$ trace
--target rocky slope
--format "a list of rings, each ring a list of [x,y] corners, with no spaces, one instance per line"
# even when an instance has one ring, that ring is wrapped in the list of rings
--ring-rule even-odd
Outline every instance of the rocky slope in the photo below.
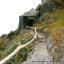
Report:
[[[39,5],[36,9],[32,9],[24,14],[25,15],[20,16],[19,22],[19,26],[17,30],[6,35],[2,35],[0,38],[0,59],[1,59],[6,56],[15,49],[18,45],[25,44],[28,38],[29,40],[32,35],[30,35],[30,31],[27,30],[26,29],[27,24],[29,26],[35,26],[40,33],[37,34],[39,35],[39,41],[38,39],[35,43],[35,44],[33,52],[33,54],[29,55],[31,57],[27,59],[27,61],[24,60],[26,60],[28,53],[31,49],[32,51],[32,45],[31,45],[28,47],[20,51],[16,56],[6,63],[7,64],[19,64],[24,61],[25,61],[24,63],[25,64],[37,64],[37,63],[39,64],[39,63],[42,64],[42,62],[36,62],[38,63],[32,62],[33,61],[46,61],[51,59],[51,61],[53,56],[54,56],[55,64],[64,64],[63,62],[59,62],[62,61],[64,61],[64,53],[62,52],[64,49],[64,1],[62,0],[42,0],[42,4]],[[43,62],[45,63],[43,64],[51,64],[49,63]],[[26,30],[27,31],[29,32],[27,34]],[[41,33],[44,33],[43,36]],[[45,38],[46,35],[47,39]],[[43,39],[40,38],[41,36]],[[22,41],[19,43],[17,42]],[[4,50],[4,54],[3,52]],[[44,35],[45,33],[45,36]]]
[[[50,41],[50,37],[46,38],[45,39],[45,35],[41,33],[38,33],[38,39],[39,40],[35,41],[34,45],[35,43],[34,48],[32,51],[33,52],[30,52],[28,57],[26,62],[25,60],[24,62],[20,64],[52,64],[53,62],[52,63],[53,59],[53,56],[49,55],[47,48],[47,45],[50,47],[50,43],[49,45],[48,43],[52,42]],[[51,62],[50,63],[50,61],[51,61]]]

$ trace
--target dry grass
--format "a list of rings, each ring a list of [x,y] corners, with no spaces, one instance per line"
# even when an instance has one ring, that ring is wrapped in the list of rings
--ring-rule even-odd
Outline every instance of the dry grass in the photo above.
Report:
[[[54,0],[59,3],[64,3],[64,0]]]
[[[36,26],[34,27],[38,28],[36,29],[41,31],[45,28],[49,28],[52,24],[58,20],[60,16],[64,13],[64,9],[56,9],[56,10],[50,13],[48,12],[47,14],[42,21],[38,21],[38,22],[32,26]]]
[[[64,26],[54,26],[56,27],[52,29],[51,32],[52,37],[53,45],[58,46],[64,47]]]
[[[15,32],[11,32],[7,35],[0,37],[0,60],[4,58],[8,55],[18,46],[22,44],[24,44],[28,42],[28,41],[32,39],[33,35],[30,33],[31,32],[25,29],[22,33],[22,31],[18,34],[16,36]],[[8,64],[18,64],[26,60],[27,58],[28,52],[32,50],[32,48],[33,44],[30,44],[30,45],[23,49],[18,52],[19,53],[15,55],[11,60],[6,63]],[[20,61],[19,62],[19,60],[20,60]]]
[[[51,55],[54,55],[54,59],[55,59],[55,61],[61,61],[62,55],[64,55],[62,54],[61,49],[64,48],[64,9],[57,9],[54,11],[53,12],[49,13],[44,17],[43,21],[40,21],[38,22],[34,26],[36,26],[38,30],[40,30],[41,32],[43,31],[46,32],[45,34],[48,34],[48,31],[52,38],[52,45],[54,46],[51,48],[51,50],[48,52],[51,53]],[[52,51],[54,49],[54,53]],[[40,26],[41,28],[39,28]],[[45,29],[47,30],[45,31]],[[47,29],[46,28],[47,28]]]

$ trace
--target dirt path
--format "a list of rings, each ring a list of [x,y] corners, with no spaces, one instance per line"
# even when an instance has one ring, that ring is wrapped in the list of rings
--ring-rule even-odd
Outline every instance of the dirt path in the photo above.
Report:
[[[47,50],[47,42],[49,42],[49,40],[47,38],[45,41],[45,35],[40,33],[38,33],[38,36],[39,38],[35,43],[34,49],[32,55],[30,52],[30,56],[29,54],[27,61],[26,61],[21,64],[54,64],[52,62],[48,62],[49,61],[53,60],[52,59],[51,55],[50,57]],[[47,62],[45,62],[46,60]]]

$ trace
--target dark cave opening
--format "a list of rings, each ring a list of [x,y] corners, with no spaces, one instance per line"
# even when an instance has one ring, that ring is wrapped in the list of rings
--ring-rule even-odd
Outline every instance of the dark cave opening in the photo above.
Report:
[[[29,19],[27,22],[26,26],[32,27],[34,22],[34,20],[33,19]]]

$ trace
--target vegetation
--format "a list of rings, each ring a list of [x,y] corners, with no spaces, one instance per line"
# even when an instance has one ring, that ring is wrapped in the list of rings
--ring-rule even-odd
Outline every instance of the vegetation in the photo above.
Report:
[[[64,9],[56,9],[56,10],[50,13],[51,12],[47,12],[43,19],[40,21],[39,21],[35,24],[33,26],[37,27],[38,30],[43,30],[45,28],[49,28],[55,21],[56,23],[56,19],[57,21],[60,17],[60,15],[63,15],[64,11]]]
[[[33,25],[37,27],[38,31],[44,32],[44,33],[49,35],[50,34],[52,38],[52,44],[54,49],[55,47],[55,52],[51,54],[54,54],[55,61],[61,61],[61,60],[63,53],[61,52],[62,50],[63,47],[64,49],[64,9],[58,8],[60,9],[57,9],[54,11],[50,13],[48,12],[47,14],[42,21],[40,21]],[[51,48],[50,53],[52,50]]]
[[[53,0],[60,4],[64,3],[64,0]]]
[[[44,16],[43,14],[43,17],[41,21],[38,21],[33,24],[33,26],[35,26],[36,27],[38,31],[43,32],[46,34],[51,35],[52,39],[52,44],[54,48],[55,46],[55,59],[56,61],[59,60],[59,62],[62,56],[61,49],[64,48],[64,9],[61,7],[59,7],[53,11],[49,12],[46,12]],[[30,40],[30,38],[31,40],[33,36],[29,33],[31,32],[25,29],[23,30],[25,31],[20,31],[18,34],[17,31],[12,31],[8,34],[7,35],[5,34],[0,37],[0,60],[7,56],[9,54],[18,46],[22,44],[24,44]],[[5,64],[19,64],[27,59],[28,52],[32,50],[32,47],[35,45],[31,44],[30,45],[23,49],[18,52],[18,54],[17,54],[10,60]],[[35,19],[39,19],[41,15],[42,15],[40,11],[43,11],[41,9],[41,5],[40,5],[35,9],[40,12],[38,14],[35,18],[34,16]],[[64,6],[64,0],[52,0],[55,2],[59,5],[59,4],[63,4]]]
[[[54,41],[57,41],[57,43],[60,43],[62,45],[62,43],[59,42],[62,42],[64,37],[63,36],[64,35],[64,9],[56,9],[56,10],[50,13],[47,13],[47,14],[42,21],[40,21],[33,25],[36,26],[38,30],[43,31],[47,28],[49,28],[47,29],[47,32],[50,32],[53,38],[51,38],[54,39]],[[62,39],[60,40],[60,39]],[[62,41],[61,40],[62,40]],[[64,43],[64,42],[63,43]]]
[[[0,60],[4,58],[8,55],[15,49],[16,49],[16,47],[22,44],[24,44],[30,40],[31,40],[33,36],[30,34],[29,29],[27,32],[26,28],[23,32],[21,32],[17,35],[16,36],[16,32],[11,31],[9,34],[1,36],[0,39]],[[5,64],[19,64],[27,59],[28,52],[32,50],[32,48],[33,44],[30,44],[30,45],[23,49],[18,52],[18,54],[17,54],[10,60]]]

